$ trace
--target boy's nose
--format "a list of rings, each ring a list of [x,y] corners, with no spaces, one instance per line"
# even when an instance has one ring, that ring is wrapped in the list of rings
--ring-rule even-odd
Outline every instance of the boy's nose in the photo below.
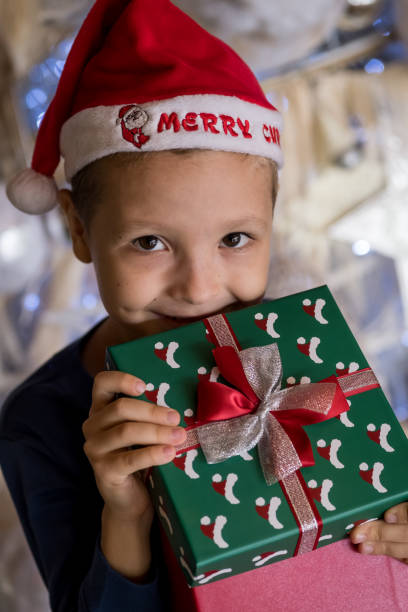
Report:
[[[198,262],[194,263],[189,263],[178,267],[175,273],[174,281],[172,285],[171,293],[173,298],[192,304],[203,305],[209,302],[220,294],[222,284],[220,270],[215,266],[207,262]]]

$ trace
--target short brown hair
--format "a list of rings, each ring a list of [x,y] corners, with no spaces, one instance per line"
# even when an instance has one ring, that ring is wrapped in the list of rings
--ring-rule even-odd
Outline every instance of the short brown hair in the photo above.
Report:
[[[106,163],[113,163],[118,167],[122,167],[137,161],[147,160],[150,156],[157,155],[157,151],[140,153],[126,152],[112,154],[90,163],[78,172],[71,180],[72,190],[72,197],[73,203],[78,214],[87,229],[89,229],[91,221],[97,201],[102,197],[100,177]],[[243,153],[233,153],[239,155],[244,159],[253,158],[257,165],[270,166],[272,173],[272,206],[275,206],[278,190],[278,170],[276,162],[270,159],[249,154]],[[209,150],[205,149],[173,149],[168,152],[180,155],[186,155],[196,152]]]

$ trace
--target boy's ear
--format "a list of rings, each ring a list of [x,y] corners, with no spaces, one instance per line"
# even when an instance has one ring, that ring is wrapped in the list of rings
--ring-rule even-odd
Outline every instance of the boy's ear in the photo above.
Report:
[[[91,253],[88,244],[88,236],[84,225],[75,209],[70,191],[66,189],[63,189],[58,191],[58,202],[63,211],[71,237],[74,253],[77,258],[84,263],[90,263],[92,259]]]

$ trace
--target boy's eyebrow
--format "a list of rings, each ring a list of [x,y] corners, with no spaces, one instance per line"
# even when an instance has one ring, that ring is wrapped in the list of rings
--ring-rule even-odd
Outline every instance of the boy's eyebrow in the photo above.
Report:
[[[167,231],[172,228],[169,225],[147,219],[145,220],[130,220],[126,222],[123,222],[122,228],[117,232],[120,236],[133,230],[148,228],[160,231]],[[260,229],[267,229],[267,223],[261,218],[253,216],[246,216],[244,217],[227,221],[222,225],[221,231],[225,231],[239,228],[249,224],[256,226]]]

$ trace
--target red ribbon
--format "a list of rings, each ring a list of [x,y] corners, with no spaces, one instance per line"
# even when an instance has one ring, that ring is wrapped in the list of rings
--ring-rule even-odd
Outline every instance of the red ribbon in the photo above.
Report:
[[[233,347],[229,346],[216,347],[212,352],[221,374],[235,389],[224,384],[201,378],[198,384],[198,399],[197,418],[200,424],[236,418],[255,411],[261,401],[250,387],[237,352]],[[334,383],[337,387],[329,411],[325,414],[311,410],[307,407],[274,411],[273,414],[287,433],[296,449],[303,467],[315,464],[312,448],[308,437],[302,427],[330,419],[348,410],[349,406],[335,375],[318,382],[323,383]]]

